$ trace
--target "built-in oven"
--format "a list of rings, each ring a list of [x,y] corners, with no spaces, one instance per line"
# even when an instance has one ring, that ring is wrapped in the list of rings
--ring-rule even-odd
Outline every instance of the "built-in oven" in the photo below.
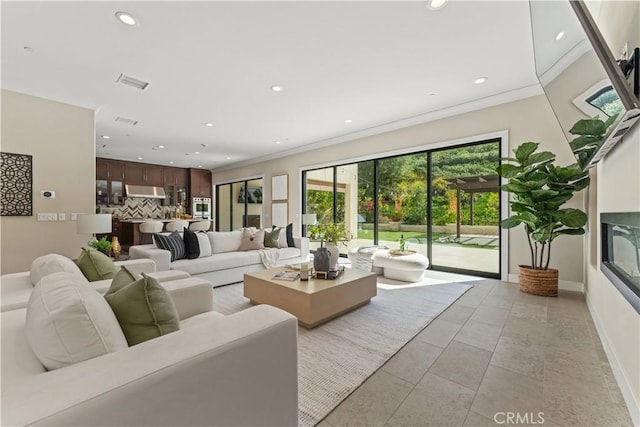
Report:
[[[192,199],[192,215],[194,218],[211,219],[211,198],[202,198],[196,197]]]

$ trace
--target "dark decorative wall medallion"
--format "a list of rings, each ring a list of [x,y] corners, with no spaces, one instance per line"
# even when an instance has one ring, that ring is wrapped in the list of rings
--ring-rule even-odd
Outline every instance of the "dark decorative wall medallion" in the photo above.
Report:
[[[32,156],[26,155],[7,153],[2,152],[0,162],[0,191],[1,195],[0,200],[0,215],[5,216],[32,216]]]

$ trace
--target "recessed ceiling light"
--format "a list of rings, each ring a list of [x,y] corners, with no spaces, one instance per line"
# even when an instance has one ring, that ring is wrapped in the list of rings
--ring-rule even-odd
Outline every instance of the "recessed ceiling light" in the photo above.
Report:
[[[162,149],[166,148],[165,147],[164,145],[158,145],[157,148]]]
[[[106,135],[102,135],[102,138],[105,139],[110,139],[110,136]]]
[[[346,118],[345,123],[349,124],[352,123],[352,120],[350,119],[347,119]]]
[[[209,145],[210,144],[202,143],[201,146],[204,147],[208,147]]]
[[[143,157],[137,157],[137,160],[143,160]]]
[[[202,168],[203,166],[202,165],[198,165],[198,168]]]
[[[116,16],[118,20],[125,24],[129,26],[133,26],[137,25],[137,22],[133,16],[126,12],[119,11],[121,12],[116,12],[115,16]]]
[[[227,155],[226,159],[229,160],[232,158],[228,156]]]
[[[201,152],[198,151],[194,152],[194,154],[199,155],[200,153]]]
[[[204,125],[208,127],[212,127],[215,125],[212,123],[208,122],[207,121]]]
[[[561,31],[556,35],[555,40],[558,41],[564,37],[565,33],[564,31]]]
[[[275,92],[280,92],[284,90],[285,89],[281,86],[277,85],[273,85],[272,87],[271,85],[271,90]]]
[[[174,162],[172,161],[167,162],[170,164],[174,164]]]
[[[275,141],[275,144],[281,144],[281,141]]]
[[[475,79],[473,83],[476,84],[480,84],[485,83],[488,79],[488,77],[482,77]]]
[[[442,8],[447,4],[448,0],[430,0],[429,2],[428,0],[428,5],[429,9],[433,10],[437,10]]]

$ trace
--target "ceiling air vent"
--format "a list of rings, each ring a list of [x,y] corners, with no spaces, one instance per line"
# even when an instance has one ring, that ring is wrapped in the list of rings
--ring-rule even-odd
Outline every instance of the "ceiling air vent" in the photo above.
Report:
[[[139,122],[136,120],[131,119],[118,116],[115,120],[116,122],[120,122],[126,124],[132,125],[134,126],[138,124]]]
[[[120,74],[120,75],[116,81],[116,82],[127,85],[131,86],[138,89],[143,90],[149,85],[149,83],[129,76],[122,74]]]

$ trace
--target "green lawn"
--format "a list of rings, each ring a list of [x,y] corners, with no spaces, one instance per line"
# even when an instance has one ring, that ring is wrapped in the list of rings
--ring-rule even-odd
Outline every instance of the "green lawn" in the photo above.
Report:
[[[401,235],[404,235],[405,240],[411,239],[415,242],[417,239],[420,243],[426,240],[426,233],[419,232],[397,231],[379,231],[379,240],[384,241],[392,241],[399,242]],[[358,234],[358,238],[365,239],[373,239],[373,230],[363,230],[359,230]],[[365,234],[365,231],[369,232]]]
[[[403,231],[379,231],[379,241],[396,242],[399,244],[400,236],[403,235],[408,244],[413,243],[426,244],[426,233]],[[437,245],[453,245],[472,248],[491,249],[497,250],[497,247],[490,247],[482,245],[468,244],[438,242],[438,239],[449,235],[440,233],[433,233],[433,242]],[[358,231],[358,238],[363,239],[373,239],[373,230],[366,230],[369,232],[365,234],[365,230]]]

